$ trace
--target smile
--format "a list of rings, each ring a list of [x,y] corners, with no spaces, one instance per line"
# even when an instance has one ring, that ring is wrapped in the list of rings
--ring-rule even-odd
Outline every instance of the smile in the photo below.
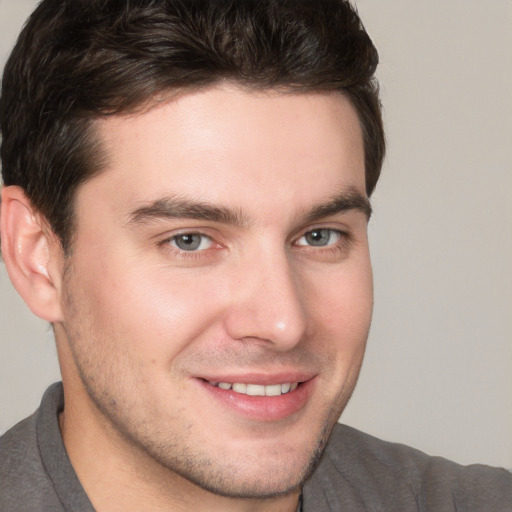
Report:
[[[246,383],[236,383],[218,382],[208,381],[211,385],[224,390],[231,390],[237,393],[252,396],[279,396],[294,391],[298,386],[299,382],[269,385],[265,385]]]

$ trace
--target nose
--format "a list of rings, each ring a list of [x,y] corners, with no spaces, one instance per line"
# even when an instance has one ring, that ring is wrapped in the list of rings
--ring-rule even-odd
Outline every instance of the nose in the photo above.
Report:
[[[262,255],[243,265],[238,269],[236,281],[232,288],[231,305],[225,315],[225,327],[231,339],[256,339],[273,345],[277,350],[284,351],[289,350],[299,343],[305,334],[307,323],[305,302],[303,296],[304,290],[299,277],[291,266],[285,253]]]

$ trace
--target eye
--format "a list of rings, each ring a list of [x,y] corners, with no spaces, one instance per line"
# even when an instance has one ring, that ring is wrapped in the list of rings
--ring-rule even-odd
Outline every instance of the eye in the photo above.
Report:
[[[192,252],[195,251],[200,251],[208,249],[212,246],[212,239],[206,235],[198,233],[185,233],[173,236],[169,241],[169,244],[173,246],[182,251]]]
[[[336,230],[328,228],[318,228],[305,233],[302,237],[297,240],[296,244],[300,246],[325,247],[335,244],[340,241],[342,236],[340,232]]]

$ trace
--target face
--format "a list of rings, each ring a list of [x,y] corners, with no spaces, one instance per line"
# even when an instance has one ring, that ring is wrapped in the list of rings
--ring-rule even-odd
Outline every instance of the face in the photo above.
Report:
[[[55,326],[66,392],[66,407],[114,440],[126,463],[136,451],[153,463],[206,489],[225,496],[260,497],[282,494],[297,488],[311,468],[353,390],[361,364],[371,316],[372,284],[367,238],[368,205],[365,193],[363,142],[356,113],[345,98],[336,93],[300,94],[255,93],[225,85],[182,96],[138,115],[110,117],[96,124],[110,160],[106,170],[79,188],[75,208],[78,228],[63,280],[63,322]]]

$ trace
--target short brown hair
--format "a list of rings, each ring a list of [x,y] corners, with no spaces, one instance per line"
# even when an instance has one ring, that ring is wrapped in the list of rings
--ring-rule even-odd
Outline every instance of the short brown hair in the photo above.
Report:
[[[98,117],[132,111],[161,93],[177,88],[201,88],[222,80],[229,80],[251,88],[265,88],[304,91],[340,91],[349,98],[359,115],[364,139],[367,194],[371,194],[378,180],[384,156],[385,144],[375,71],[378,63],[378,55],[354,8],[343,0],[43,0],[28,20],[5,67],[0,103],[2,176],[5,185],[17,185],[23,188],[34,206],[44,215],[66,250],[71,241],[74,197],[78,186],[102,169],[102,155],[91,124]]]

